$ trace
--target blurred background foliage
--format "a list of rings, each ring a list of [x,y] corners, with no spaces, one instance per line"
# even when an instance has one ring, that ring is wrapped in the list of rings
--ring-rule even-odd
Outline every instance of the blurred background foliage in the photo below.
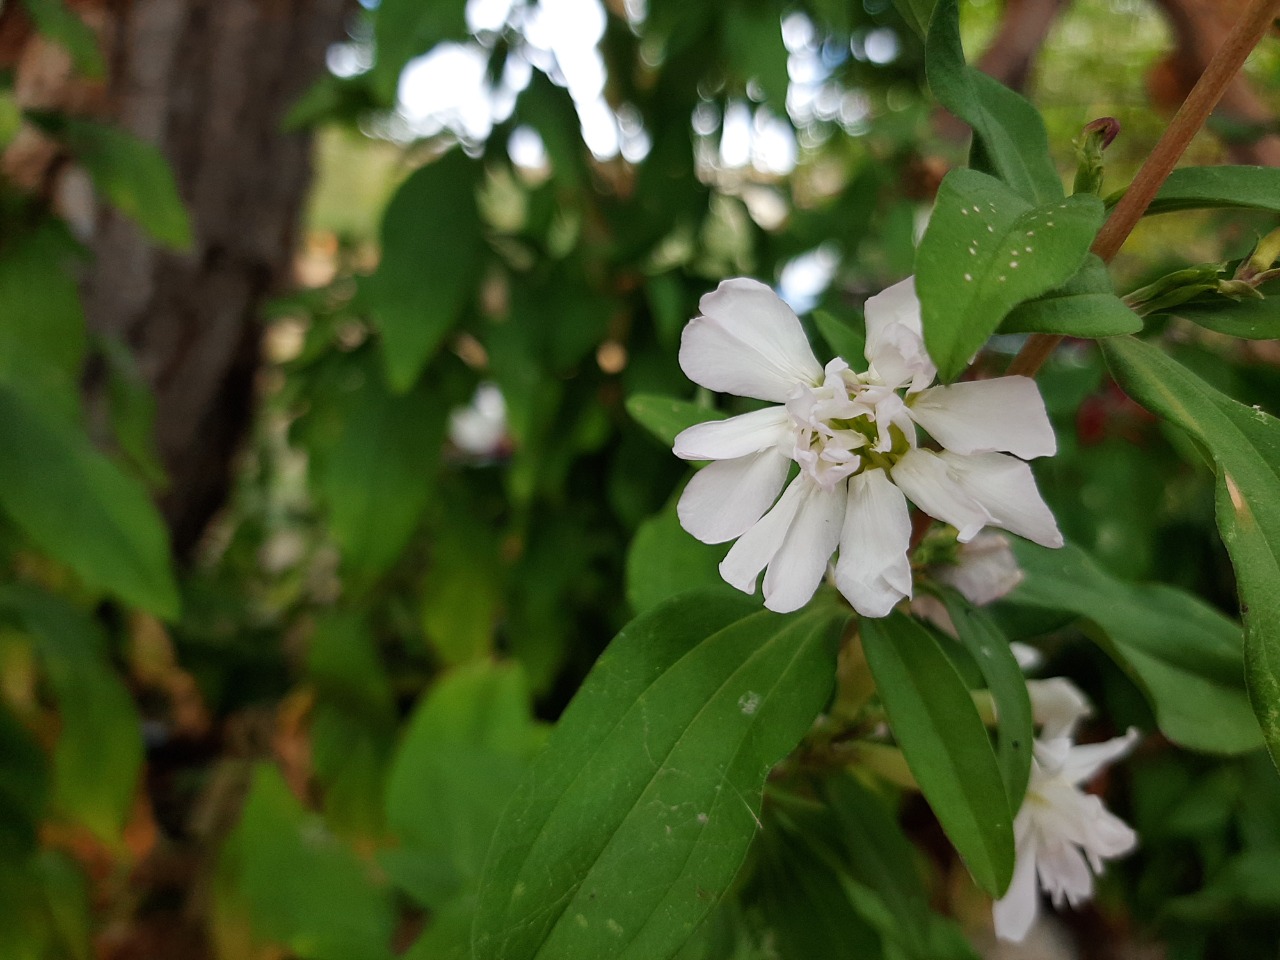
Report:
[[[965,158],[965,134],[935,112],[924,85],[921,43],[888,0],[541,0],[388,0],[343,12],[346,37],[328,47],[326,72],[293,104],[284,126],[313,132],[315,179],[292,257],[292,283],[269,300],[251,384],[252,422],[233,461],[229,493],[193,547],[172,561],[155,497],[174,483],[154,445],[156,404],[127,341],[87,334],[76,285],[86,254],[78,215],[8,179],[0,193],[0,556],[0,957],[466,958],[476,882],[501,806],[595,657],[633,613],[701,578],[719,556],[680,533],[672,507],[687,470],[650,431],[663,415],[627,398],[655,394],[710,404],[681,375],[674,350],[701,293],[739,273],[775,282],[829,353],[858,356],[862,301],[912,271],[913,248],[941,174]],[[1016,953],[992,944],[984,902],[918,802],[886,792],[867,800],[865,832],[931,868],[918,898],[949,919],[913,949],[886,935],[878,861],[818,812],[773,804],[752,875],[682,957],[971,956],[959,928],[988,956],[1242,957],[1273,954],[1280,926],[1280,783],[1261,754],[1225,759],[1182,751],[1152,731],[1133,762],[1111,773],[1110,804],[1139,830],[1143,849],[1108,873],[1100,899]],[[1064,347],[1040,378],[1061,451],[1036,472],[1065,533],[1117,581],[1176,583],[1235,616],[1233,577],[1213,526],[1213,481],[1185,440],[1165,431],[1113,385],[1091,343]],[[1050,25],[1004,76],[1042,108],[1063,176],[1074,168],[1073,137],[1095,116],[1117,116],[1124,132],[1108,153],[1106,192],[1122,187],[1168,121],[1193,54],[1180,42],[1174,7],[1133,0],[1073,0],[1030,10]],[[191,245],[183,197],[154,148],[72,108],[35,111],[17,95],[22,66],[11,66],[0,101],[0,142],[9,151],[35,130],[64,146],[101,201],[120,210],[162,246]],[[1000,617],[1041,642],[1050,672],[1072,676],[1098,704],[1098,733],[1155,723],[1136,681],[1081,636],[1098,625],[1009,604]],[[1149,219],[1112,269],[1121,293],[1180,265],[1244,256],[1272,218],[1235,210]],[[1273,342],[1234,340],[1170,318],[1156,319],[1177,357],[1234,398],[1278,409],[1280,357]],[[23,0],[28,20],[88,78],[104,70],[92,30],[95,5]],[[1212,163],[1265,147],[1275,124],[1224,110],[1193,146],[1191,162]],[[983,0],[962,10],[969,56],[1009,50],[1005,29],[1035,3]],[[1280,53],[1269,43],[1250,61],[1246,80],[1256,104],[1275,106]],[[983,363],[1000,370],[1020,340],[997,337]],[[81,401],[87,378],[107,381],[106,402]],[[895,846],[896,808],[915,848]]]

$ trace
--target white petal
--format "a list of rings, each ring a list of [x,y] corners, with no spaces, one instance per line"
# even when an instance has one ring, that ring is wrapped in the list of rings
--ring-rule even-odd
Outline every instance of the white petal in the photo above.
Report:
[[[772,558],[763,582],[765,607],[776,612],[787,613],[801,608],[812,598],[826,571],[828,563],[839,541],[846,499],[843,489],[827,491],[802,474],[795,481],[803,486],[803,498],[780,548]]]
[[[1128,754],[1135,746],[1140,736],[1139,731],[1135,728],[1130,728],[1125,735],[1101,743],[1075,746],[1071,750],[1063,769],[1063,776],[1072,784],[1082,784],[1093,778],[1100,770]]]
[[[887,616],[897,603],[912,594],[912,576],[907,554],[910,542],[911,524],[906,499],[882,469],[871,469],[851,478],[840,546],[840,555],[835,569],[836,585],[860,615],[876,618]]]
[[[756,523],[775,500],[785,481],[791,461],[774,450],[770,449],[750,456],[713,462],[694,475],[687,485],[677,505],[678,517],[685,530],[704,543],[721,543],[738,537]]]
[[[1006,536],[992,532],[984,532],[959,548],[955,565],[941,566],[935,572],[936,579],[955,588],[974,605],[981,606],[991,603],[1012,591],[1025,578]]]
[[[1036,920],[1039,904],[1037,881],[1037,853],[1035,839],[1032,835],[1026,844],[1018,844],[1015,865],[1010,885],[1004,896],[993,904],[993,916],[995,931],[998,938],[1005,941],[1020,942],[1024,939]]]
[[[1025,672],[1034,671],[1041,666],[1044,660],[1044,656],[1042,652],[1033,646],[1019,641],[1010,641],[1010,648],[1020,668]]]
[[[1032,707],[1034,723],[1042,725],[1041,740],[1054,741],[1072,736],[1078,722],[1092,712],[1090,703],[1081,690],[1067,679],[1057,677],[1043,680],[1027,680],[1027,688]]]
[[[1093,878],[1086,861],[1079,848],[1065,841],[1043,843],[1037,858],[1037,870],[1042,888],[1050,895],[1055,907],[1060,907],[1066,902],[1075,908],[1093,896]]]
[[[948,461],[929,450],[914,449],[907,452],[892,469],[892,478],[912,502],[930,515],[957,528],[959,541],[963,543],[973,539],[984,525],[993,522],[994,516],[961,487],[951,472]]]
[[[722,420],[704,422],[685,429],[675,438],[674,451],[677,456],[689,460],[721,460],[742,457],[773,447],[788,436],[791,420],[785,406],[774,406]]]
[[[823,374],[795,314],[768,286],[745,277],[723,281],[716,290],[703,296],[700,302],[701,315],[688,322],[683,332],[678,362],[691,380],[712,390],[781,403],[786,401],[797,383],[820,384]]]
[[[1003,454],[991,453],[966,456],[944,452],[940,457],[946,462],[950,473],[966,494],[982,506],[991,516],[993,524],[1047,547],[1061,547],[1063,540],[1051,512],[1040,496],[1029,466],[1025,462]]]
[[[781,548],[803,501],[806,484],[811,483],[802,475],[798,475],[787,487],[779,501],[739,538],[718,567],[726,582],[745,593],[754,593],[758,576],[772,560]]]
[[[920,393],[909,408],[912,418],[927,431],[945,448],[959,454],[971,454],[1000,451],[1009,452],[1027,460],[1056,453],[1056,440],[1038,388],[1033,380],[1018,375],[989,380],[966,382],[931,388]]]
[[[914,278],[910,277],[868,299],[865,305],[866,342],[864,351],[873,375],[894,388],[911,381],[910,391],[915,392],[923,389],[935,380],[937,370],[926,351],[923,339],[920,305],[915,293]]]

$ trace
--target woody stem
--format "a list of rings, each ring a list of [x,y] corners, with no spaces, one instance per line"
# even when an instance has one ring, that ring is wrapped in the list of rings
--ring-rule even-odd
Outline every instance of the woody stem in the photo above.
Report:
[[[1111,260],[1140,220],[1190,142],[1203,125],[1255,46],[1259,43],[1280,10],[1280,0],[1256,0],[1240,18],[1201,76],[1097,235],[1091,250],[1104,261]],[[1034,376],[1064,337],[1057,335],[1033,334],[1007,369],[1009,375]]]

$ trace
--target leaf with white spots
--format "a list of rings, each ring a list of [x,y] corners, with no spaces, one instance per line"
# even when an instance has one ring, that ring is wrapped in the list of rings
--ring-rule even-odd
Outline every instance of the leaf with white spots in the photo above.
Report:
[[[1217,522],[1236,571],[1244,631],[1244,667],[1249,696],[1273,762],[1280,768],[1280,497],[1280,421],[1258,408],[1248,407],[1219,392],[1151,344],[1126,337],[1102,342],[1109,369],[1124,390],[1150,411],[1185,430],[1209,451],[1217,468]]]
[[[828,699],[833,683],[836,642],[849,611],[819,600],[806,611],[788,617],[760,611],[749,599],[687,594],[644,613],[623,630],[594,668],[505,810],[486,863],[473,932],[474,960],[661,960],[675,956],[731,885],[756,833],[764,781],[770,769],[798,743]]]
[[[931,219],[916,256],[916,288],[921,304],[925,343],[943,381],[953,381],[1015,306],[1057,288],[1070,279],[1082,265],[1102,219],[1103,207],[1097,197],[1076,195],[1059,202],[1034,207],[1003,183],[977,171],[961,169],[950,172],[942,182]]]

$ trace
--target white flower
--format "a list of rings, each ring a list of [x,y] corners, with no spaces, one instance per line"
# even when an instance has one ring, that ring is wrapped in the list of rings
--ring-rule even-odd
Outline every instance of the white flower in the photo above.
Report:
[[[1135,849],[1138,837],[1130,827],[1104,807],[1100,798],[1079,789],[1101,770],[1130,752],[1139,736],[1132,728],[1123,736],[1099,744],[1075,745],[1071,737],[1078,721],[1090,711],[1084,695],[1064,678],[1027,682],[1036,721],[1044,726],[1036,742],[1028,790],[1014,822],[1016,859],[1012,882],[1004,897],[994,903],[993,916],[998,938],[1021,942],[1035,921],[1039,905],[1038,886],[1049,894],[1056,908],[1068,903],[1075,908],[1093,895],[1093,875],[1101,873],[1104,861],[1122,856]]]
[[[727,583],[751,594],[763,570],[765,606],[780,613],[795,610],[810,600],[838,546],[835,584],[861,615],[880,618],[913,592],[908,554],[911,530],[907,498],[930,515],[957,527],[961,543],[970,541],[987,525],[1000,527],[1049,547],[1063,542],[1024,459],[1051,455],[1057,447],[1038,389],[1028,377],[1009,377],[928,388],[937,371],[925,350],[913,280],[909,278],[866,302],[868,373],[856,374],[840,357],[820,366],[794,313],[765,285],[749,279],[729,279],[701,299],[701,313],[683,331],[679,362],[690,379],[709,389],[772,402],[776,406],[688,428],[675,439],[675,453],[685,459],[714,461],[691,479],[677,507],[681,523],[690,534],[709,544],[738,539],[719,568]],[[940,453],[918,446],[918,426],[943,448]],[[786,480],[794,462],[800,471],[788,485]]]
[[[1007,537],[996,532],[983,532],[969,542],[960,544],[955,552],[954,561],[929,565],[928,572],[938,582],[954,588],[974,606],[985,606],[1007,595],[1025,578]],[[927,593],[912,599],[911,612],[931,622],[950,637],[958,636],[955,627],[944,603],[936,596]],[[1023,668],[1028,669],[1022,660],[1030,656],[1038,658],[1038,654],[1024,644],[1011,644]]]
[[[452,410],[449,418],[448,435],[451,442],[462,451],[477,457],[486,458],[495,456],[501,452],[506,441],[507,431],[506,407],[504,397],[496,384],[486,382],[479,384],[470,405]]]

